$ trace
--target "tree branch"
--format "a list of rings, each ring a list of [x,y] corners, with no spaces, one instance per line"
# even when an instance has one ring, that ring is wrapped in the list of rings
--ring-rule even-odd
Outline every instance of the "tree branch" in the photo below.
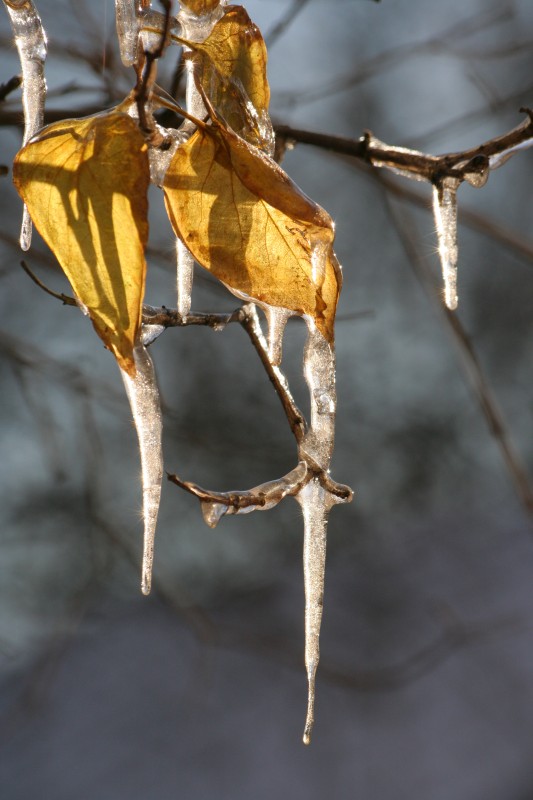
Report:
[[[285,125],[275,125],[276,136],[297,142],[308,144],[365,161],[375,167],[386,167],[418,180],[424,180],[434,183],[445,177],[453,177],[462,180],[471,172],[480,172],[483,168],[499,166],[516,150],[533,146],[533,121],[532,112],[528,109],[520,109],[527,114],[527,119],[509,132],[468,150],[444,154],[439,156],[429,155],[407,148],[391,146],[380,141],[367,131],[358,139],[328,135],[290,127]]]

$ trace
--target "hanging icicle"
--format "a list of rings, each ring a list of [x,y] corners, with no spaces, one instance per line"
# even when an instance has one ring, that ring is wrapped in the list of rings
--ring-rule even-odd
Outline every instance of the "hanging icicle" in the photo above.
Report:
[[[24,129],[23,146],[44,126],[44,112],[46,93],[46,83],[44,75],[44,68],[47,52],[47,41],[40,17],[32,0],[4,0],[10,18],[16,46],[19,54],[22,73],[22,100],[24,115]],[[31,245],[32,223],[27,209],[24,205],[20,239],[21,250],[28,251]]]
[[[306,745],[310,743],[314,719],[315,681],[319,658],[319,642],[323,603],[328,513],[332,506],[342,500],[323,488],[318,477],[314,477],[296,496],[302,508],[304,520],[304,554],[303,558],[305,597],[305,659],[308,681],[308,707],[303,739]],[[309,389],[311,409],[310,427],[300,446],[300,455],[316,463],[321,470],[328,474],[333,450],[336,407],[335,368],[335,356],[333,346],[329,344],[317,329],[313,320],[306,317],[308,336],[304,351],[304,375]]]
[[[140,25],[139,18],[141,12],[139,0],[115,0],[115,6],[116,26],[121,58],[124,65],[128,67],[132,66],[137,62],[138,54],[138,45]]]
[[[455,310],[458,304],[457,287],[457,267],[458,257],[457,234],[457,190],[460,184],[459,178],[445,177],[434,185],[433,192],[433,209],[438,241],[438,249],[441,265],[445,291],[445,304],[451,310]]]
[[[143,343],[139,341],[134,348],[134,355],[136,374],[132,378],[125,370],[121,371],[138,437],[140,450],[142,473],[144,534],[142,574],[142,591],[146,596],[150,592],[152,576],[155,532],[160,500],[163,469],[162,444],[162,422],[159,393],[152,359]]]

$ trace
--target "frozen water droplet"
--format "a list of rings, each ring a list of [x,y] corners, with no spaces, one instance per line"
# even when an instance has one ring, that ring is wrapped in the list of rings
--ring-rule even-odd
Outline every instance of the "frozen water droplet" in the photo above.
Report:
[[[223,515],[227,512],[228,506],[219,503],[207,501],[201,501],[201,508],[204,520],[209,527],[215,528]]]
[[[456,309],[458,301],[457,292],[457,264],[458,258],[457,235],[457,189],[460,183],[458,179],[446,177],[433,187],[433,208],[437,234],[439,253],[445,290],[445,301],[448,308],[452,310]]]
[[[149,324],[143,324],[141,334],[141,340],[143,345],[147,347],[153,343],[165,330],[165,326],[158,324],[153,325]]]
[[[335,403],[331,395],[324,391],[315,390],[314,395],[314,399],[318,415],[335,413]]]
[[[150,592],[153,562],[155,532],[160,500],[163,469],[162,444],[162,422],[159,393],[152,359],[143,344],[139,342],[134,348],[134,359],[136,367],[136,374],[132,376],[121,370],[139,441],[142,473],[144,534],[142,577],[142,590],[145,595]]]
[[[268,354],[271,364],[275,366],[280,366],[282,359],[282,354],[283,336],[288,319],[295,313],[288,309],[264,305],[263,308],[267,319],[268,327]]]
[[[487,182],[490,172],[489,159],[485,156],[480,155],[473,158],[464,168],[463,176],[466,181],[475,188],[482,188]]]

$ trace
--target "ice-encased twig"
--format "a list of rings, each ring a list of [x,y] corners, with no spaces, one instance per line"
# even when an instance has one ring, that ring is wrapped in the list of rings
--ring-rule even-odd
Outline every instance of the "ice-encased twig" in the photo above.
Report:
[[[184,244],[178,239],[176,245],[177,295],[177,306],[181,314],[185,316],[190,311],[194,269],[194,259]],[[199,17],[184,6],[180,8],[177,19],[181,27],[181,36],[192,42],[200,42],[206,39],[222,13],[222,3],[209,14]],[[186,110],[197,119],[203,119],[206,114],[205,106],[195,83],[194,74],[194,65],[192,59],[185,59],[186,79]],[[185,120],[180,128],[181,132],[189,136],[194,132],[195,126],[191,121]],[[190,52],[190,48],[185,47],[184,50]]]
[[[455,310],[458,304],[457,289],[457,267],[458,257],[457,234],[457,190],[461,182],[457,178],[446,177],[433,186],[433,209],[438,241],[438,249],[441,265],[445,291],[445,298],[446,306],[451,310]]]
[[[266,482],[248,490],[244,490],[225,492],[214,492],[203,488],[194,483],[183,481],[175,475],[168,475],[169,479],[195,496],[200,500],[204,519],[207,525],[212,528],[216,527],[222,516],[226,515],[250,513],[254,511],[267,511],[278,505],[287,495],[296,495],[310,478],[311,474],[306,463],[302,461],[290,472],[281,478]]]
[[[47,53],[45,34],[40,17],[32,0],[4,0],[11,24],[22,70],[22,100],[24,116],[24,133],[23,144],[25,144],[43,127],[46,92],[46,84],[44,74],[44,65]],[[32,235],[32,223],[26,206],[24,206],[20,238],[20,246],[25,252],[30,248]]]
[[[133,377],[121,370],[130,405],[139,443],[142,473],[144,535],[142,573],[142,594],[149,594],[151,586],[155,532],[160,500],[163,469],[162,442],[162,420],[159,393],[152,359],[143,343],[138,341],[134,349],[134,359],[137,373]]]

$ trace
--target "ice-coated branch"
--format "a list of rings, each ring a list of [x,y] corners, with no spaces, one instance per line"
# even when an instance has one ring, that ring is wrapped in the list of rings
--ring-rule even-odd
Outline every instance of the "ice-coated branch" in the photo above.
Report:
[[[171,23],[172,0],[159,0],[164,9],[164,15],[161,32],[156,46],[152,49],[147,50],[142,53],[142,61],[139,54],[135,65],[138,77],[134,93],[137,109],[140,128],[153,139],[156,135],[155,126],[150,112],[147,108],[157,73],[157,62],[162,56],[169,41],[169,34]],[[146,4],[143,0],[140,5],[145,6]]]
[[[294,128],[284,125],[275,125],[276,136],[356,158],[377,167],[385,167],[417,180],[432,182],[445,177],[468,179],[466,176],[479,168],[479,156],[488,159],[490,168],[496,168],[516,152],[533,146],[533,122],[531,109],[520,109],[527,114],[527,119],[507,133],[465,151],[453,152],[437,156],[425,154],[415,150],[388,145],[375,138],[369,131],[358,139],[335,136]]]
[[[39,14],[32,0],[4,0],[11,24],[22,70],[22,101],[24,116],[24,131],[23,144],[27,143],[44,124],[44,112],[46,93],[46,83],[44,75],[44,65],[47,53],[46,37]],[[32,233],[32,222],[26,207],[24,207],[20,239],[21,248],[26,251],[30,248]]]
[[[212,528],[216,526],[223,515],[249,513],[257,510],[265,511],[277,506],[285,496],[295,496],[312,477],[312,473],[305,462],[301,461],[291,472],[279,479],[266,482],[250,490],[225,492],[214,492],[203,488],[193,483],[184,481],[174,474],[168,474],[168,479],[180,487],[197,497],[200,501],[205,522]]]

